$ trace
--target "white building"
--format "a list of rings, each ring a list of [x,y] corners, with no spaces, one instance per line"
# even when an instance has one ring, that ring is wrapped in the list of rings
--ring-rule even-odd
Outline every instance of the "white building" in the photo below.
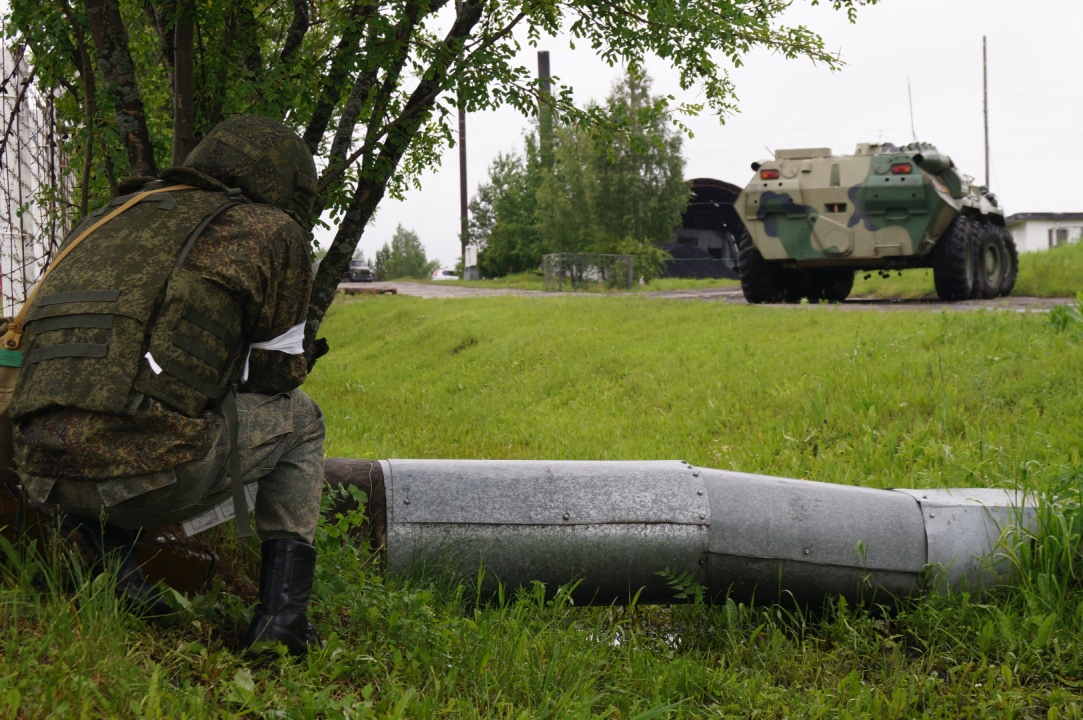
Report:
[[[1012,235],[1019,253],[1044,250],[1066,244],[1078,242],[1083,233],[1083,213],[1018,213],[1006,217],[1006,227]]]
[[[69,225],[69,209],[55,195],[41,192],[50,188],[58,189],[61,196],[70,197],[71,180],[67,173],[67,159],[57,127],[51,98],[35,86],[25,58],[13,55],[10,48],[0,41],[0,139],[0,239],[0,315],[14,315],[22,305],[28,291],[33,287]]]

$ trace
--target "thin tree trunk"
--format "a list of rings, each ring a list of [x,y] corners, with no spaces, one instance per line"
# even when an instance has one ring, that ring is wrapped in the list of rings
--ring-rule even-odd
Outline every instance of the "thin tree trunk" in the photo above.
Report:
[[[79,206],[80,218],[86,217],[89,213],[89,190],[93,160],[93,151],[94,141],[93,134],[91,131],[87,136],[84,151],[84,160],[81,175],[81,192]]]
[[[315,155],[335,109],[341,99],[346,79],[349,61],[358,54],[360,40],[364,37],[368,22],[375,10],[375,4],[362,7],[355,3],[350,10],[350,26],[348,31],[344,32],[334,52],[328,72],[324,77],[318,101],[305,132],[303,138]]]
[[[145,110],[138,85],[128,43],[117,0],[85,0],[85,7],[98,58],[98,66],[114,102],[118,135],[121,139],[128,159],[130,171],[133,176],[157,177],[158,173],[146,120]]]
[[[294,16],[290,26],[287,30],[283,46],[278,60],[284,64],[288,63],[301,45],[310,25],[309,18],[308,0],[293,0]]]
[[[331,162],[344,160],[348,152],[359,117],[370,95],[376,80],[377,76],[375,71],[369,71],[358,75],[352,92],[341,112],[338,126],[329,151],[328,156]]]
[[[175,53],[174,46],[174,33],[170,27],[174,6],[167,0],[156,7],[148,0],[144,0],[144,12],[155,31],[159,39],[161,58],[167,69],[168,82],[171,92],[175,89],[174,57]]]
[[[189,0],[182,0],[174,27],[175,47],[175,89],[173,97],[174,122],[173,133],[172,166],[181,166],[195,145],[194,136],[194,29],[195,15],[193,3]]]
[[[89,214],[89,198],[91,171],[93,164],[94,134],[96,126],[96,82],[94,74],[94,67],[89,54],[82,24],[78,22],[69,3],[64,0],[62,10],[71,25],[75,40],[76,63],[83,85],[84,127],[88,130],[84,153],[84,162],[82,167],[79,209],[81,219]],[[111,184],[111,190],[115,189]]]
[[[108,148],[104,148],[103,157],[102,161],[105,173],[110,190],[110,199],[117,197],[119,193],[117,180],[116,180],[114,164]]]
[[[331,167],[345,160],[353,139],[353,135],[361,113],[371,93],[377,79],[377,74],[375,70],[360,73],[355,81],[353,90],[342,110],[334,138],[327,156]],[[321,216],[325,206],[326,193],[317,196],[313,208],[312,217],[317,218]]]
[[[223,47],[227,55],[219,70],[216,81],[218,89],[226,87],[227,81],[227,73],[235,64],[236,37],[242,8],[230,14],[226,24]],[[224,111],[225,93],[204,87],[203,94],[210,93],[211,99],[202,99],[208,126],[212,127],[223,121]],[[243,49],[240,54],[245,57]]]
[[[239,8],[237,18],[237,34],[242,56],[242,62],[249,76],[254,79],[262,75],[263,71],[263,64],[259,41],[259,24],[255,18],[248,2],[242,2]]]
[[[451,60],[450,48],[457,42],[468,35],[482,17],[482,0],[464,3],[463,8],[443,42],[446,56],[428,69],[404,106],[402,114],[408,116],[396,133],[387,137],[379,154],[363,170],[352,200],[327,254],[322,261],[313,285],[306,326],[305,346],[310,369],[315,362],[312,351],[319,327],[337,293],[337,286],[347,268],[355,248],[375,210],[386,191],[386,186],[413,139],[426,120],[447,78]],[[370,134],[375,125],[370,122]]]

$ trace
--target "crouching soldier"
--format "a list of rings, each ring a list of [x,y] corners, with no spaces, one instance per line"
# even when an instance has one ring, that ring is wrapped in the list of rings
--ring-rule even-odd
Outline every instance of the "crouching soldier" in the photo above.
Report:
[[[213,128],[181,166],[91,214],[68,236],[49,272],[28,303],[22,327],[14,323],[4,344],[21,334],[25,356],[11,406],[17,465],[26,494],[42,509],[74,519],[99,553],[119,556],[118,590],[143,611],[153,615],[170,610],[144,578],[133,548],[137,529],[183,522],[233,497],[239,535],[251,534],[242,483],[260,480],[255,505],[255,528],[262,542],[260,600],[246,642],[280,641],[296,656],[320,644],[307,615],[316,554],[313,544],[323,478],[324,417],[315,402],[298,389],[307,376],[302,344],[312,278],[307,232],[316,186],[315,166],[305,143],[287,127],[259,116],[237,116]]]

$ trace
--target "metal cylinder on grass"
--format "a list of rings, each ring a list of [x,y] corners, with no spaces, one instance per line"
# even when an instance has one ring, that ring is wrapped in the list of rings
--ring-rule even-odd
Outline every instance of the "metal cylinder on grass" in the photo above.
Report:
[[[470,578],[480,577],[482,595],[543,582],[550,593],[571,582],[576,604],[607,604],[680,602],[674,578],[702,586],[705,600],[772,602],[789,597],[810,604],[840,595],[853,602],[889,603],[929,592],[977,592],[1007,581],[1012,571],[1004,550],[1007,535],[1033,527],[1035,510],[1013,491],[981,489],[925,490],[873,489],[700,468],[681,462],[388,460],[379,462],[385,486],[387,561],[404,572],[423,564],[448,566]]]

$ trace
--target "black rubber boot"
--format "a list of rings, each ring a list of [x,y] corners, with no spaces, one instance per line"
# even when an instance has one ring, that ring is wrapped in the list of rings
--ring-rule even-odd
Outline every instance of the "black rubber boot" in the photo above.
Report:
[[[99,573],[108,569],[116,573],[116,586],[118,592],[133,612],[145,617],[158,617],[171,614],[175,611],[162,597],[157,588],[146,580],[135,548],[136,532],[116,526],[86,519],[69,517],[66,523],[78,529],[95,555],[92,571]]]
[[[322,648],[322,642],[306,616],[312,588],[316,554],[315,547],[306,543],[288,540],[263,541],[260,586],[260,600],[246,637],[246,645],[249,649],[256,642],[281,642],[292,656],[304,656],[310,648]]]

